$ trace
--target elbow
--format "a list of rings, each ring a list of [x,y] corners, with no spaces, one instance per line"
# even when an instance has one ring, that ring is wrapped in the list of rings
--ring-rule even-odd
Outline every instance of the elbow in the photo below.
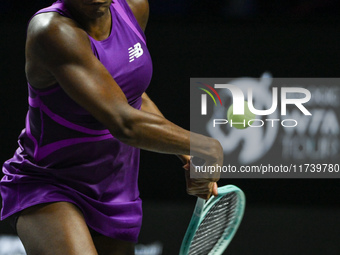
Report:
[[[119,116],[119,118],[115,117],[110,117],[115,120],[110,122],[110,127],[109,129],[111,133],[115,138],[124,143],[130,145],[134,145],[138,139],[138,133],[136,129],[138,125],[136,118],[134,118],[133,113],[124,113]]]
[[[118,130],[119,131],[112,132],[114,137],[120,141],[126,144],[130,145],[134,145],[137,140],[136,137],[134,130],[128,127],[123,127]]]

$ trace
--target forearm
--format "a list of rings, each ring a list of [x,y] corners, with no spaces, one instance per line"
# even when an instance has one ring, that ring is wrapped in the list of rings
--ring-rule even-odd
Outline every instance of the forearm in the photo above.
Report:
[[[119,134],[116,134],[116,137],[126,144],[148,150],[156,152],[180,155],[190,155],[200,157],[210,161],[215,161],[220,155],[220,145],[216,140],[199,134],[192,133],[180,127],[160,116],[151,113],[135,110],[130,108],[122,115],[123,119]],[[113,131],[114,132],[118,129],[115,127]]]
[[[164,116],[156,105],[150,98],[146,93],[143,93],[142,97],[142,101],[141,110],[146,112],[151,113],[158,115],[162,117],[164,117]]]
[[[146,93],[145,92],[142,96],[142,105],[141,110],[147,112],[151,113],[164,117],[164,116],[154,102],[150,99]],[[183,164],[187,164],[189,162],[190,158],[190,156],[188,155],[177,155]]]

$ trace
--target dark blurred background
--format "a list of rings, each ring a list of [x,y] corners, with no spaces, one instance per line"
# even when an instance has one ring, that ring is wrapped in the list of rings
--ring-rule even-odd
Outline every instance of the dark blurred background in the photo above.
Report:
[[[154,74],[152,82],[147,92],[167,118],[186,129],[190,129],[189,88],[190,77],[259,77],[267,70],[275,77],[339,77],[340,59],[340,2],[336,0],[157,0],[149,0],[151,9],[149,23],[146,33],[150,52],[153,58]],[[248,207],[245,218],[239,232],[229,250],[229,254],[340,254],[338,240],[340,223],[339,218],[340,187],[338,179],[235,179],[221,180],[221,184],[232,183],[242,188],[246,192]],[[174,156],[143,152],[140,173],[140,190],[145,206],[145,218],[140,241],[146,243],[159,240],[164,246],[164,254],[176,254],[196,199],[187,195],[180,161]],[[28,19],[40,8],[50,5],[53,1],[13,1],[3,0],[0,5],[0,60],[1,118],[0,163],[11,157],[17,146],[16,141],[19,134],[24,125],[24,120],[27,109],[27,92],[24,69],[24,55],[25,31]],[[0,223],[0,233],[12,233],[6,223]],[[279,163],[281,155],[277,155]]]

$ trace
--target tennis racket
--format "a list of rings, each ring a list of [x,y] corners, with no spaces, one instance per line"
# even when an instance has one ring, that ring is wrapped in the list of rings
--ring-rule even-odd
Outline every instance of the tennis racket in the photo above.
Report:
[[[218,188],[218,196],[212,197],[207,201],[198,197],[194,212],[182,243],[180,251],[180,255],[222,255],[235,234],[243,217],[245,206],[245,197],[243,191],[237,187],[232,185],[228,185]]]

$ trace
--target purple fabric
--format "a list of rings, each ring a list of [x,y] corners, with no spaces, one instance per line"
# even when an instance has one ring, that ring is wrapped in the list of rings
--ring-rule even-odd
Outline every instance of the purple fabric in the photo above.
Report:
[[[138,187],[139,149],[122,143],[111,135],[108,130],[84,109],[71,99],[67,95],[58,84],[43,90],[37,90],[28,84],[29,98],[29,109],[26,120],[26,126],[19,136],[19,147],[12,158],[6,161],[3,166],[4,176],[1,181],[0,188],[3,204],[1,212],[1,220],[28,207],[41,203],[60,201],[67,201],[75,204],[83,211],[87,224],[96,231],[110,237],[128,241],[137,242],[138,235],[141,227],[142,211]],[[112,30],[110,36],[102,41],[97,41],[89,36],[93,53],[107,69],[125,94],[130,105],[139,110],[141,106],[141,95],[146,89],[151,79],[152,71],[151,59],[145,43],[145,37],[127,4],[124,0],[119,0],[121,8],[115,8],[116,1],[112,3],[110,9],[112,17]],[[72,18],[61,0],[49,7],[41,10],[35,14],[46,12],[57,12],[64,16]],[[139,55],[132,55],[137,44],[139,51]],[[127,17],[131,22],[126,22]]]
[[[71,129],[77,130],[77,131],[89,134],[97,135],[101,135],[111,133],[107,130],[93,130],[73,123],[57,115],[50,110],[49,109],[46,105],[41,102],[39,97],[33,98],[29,97],[28,102],[29,100],[29,106],[33,107],[34,108],[40,108],[42,112],[43,112],[47,115],[57,123]]]

